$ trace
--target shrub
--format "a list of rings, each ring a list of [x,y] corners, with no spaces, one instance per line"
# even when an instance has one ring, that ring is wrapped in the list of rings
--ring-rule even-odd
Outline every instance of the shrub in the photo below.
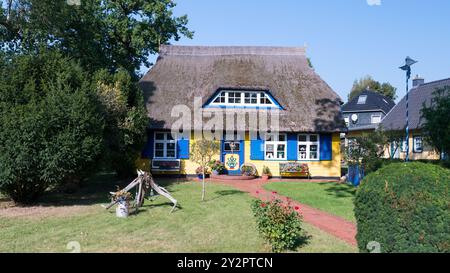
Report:
[[[212,171],[216,171],[220,174],[224,173],[226,169],[223,163],[219,160],[213,160],[209,162],[208,167],[211,168]]]
[[[384,155],[384,148],[389,142],[389,138],[385,132],[381,130],[377,130],[370,133],[364,133],[361,135],[354,137],[352,142],[348,146],[345,150],[344,157],[348,164],[349,165],[360,165],[363,169],[366,174],[368,174],[382,167],[383,162],[380,158]]]
[[[124,70],[120,70],[116,73],[112,74],[104,70],[102,70],[95,74],[94,81],[96,94],[102,114],[102,116],[105,120],[104,139],[106,148],[103,154],[103,161],[115,171],[119,177],[123,178],[135,176],[135,163],[145,143],[146,127],[148,123],[142,92],[134,82],[131,75]]]
[[[80,180],[91,172],[101,154],[103,144],[102,135],[104,122],[97,108],[97,104],[90,88],[90,76],[83,72],[78,64],[53,52],[44,52],[36,56],[15,56],[10,60],[2,60],[1,72],[2,78],[0,85],[0,191],[19,203],[27,203],[36,200],[43,192],[49,188],[57,186],[64,182]]]
[[[360,251],[367,252],[367,244],[372,241],[380,243],[382,252],[450,252],[450,210],[449,195],[450,171],[436,165],[415,162],[413,163],[393,163],[367,176],[357,191],[355,202],[355,213],[358,229],[357,240]]]
[[[263,166],[262,173],[262,175],[265,175],[270,176],[271,175],[271,171],[270,171],[269,167],[265,166]]]
[[[209,174],[209,170],[208,167],[204,167],[200,166],[196,168],[196,174],[199,175],[204,173],[205,175]]]
[[[302,219],[301,215],[297,213],[298,208],[293,208],[288,204],[284,204],[278,199],[273,199],[270,201],[262,201],[259,199],[255,199],[252,204],[252,208],[255,218],[256,216],[257,227],[259,232],[262,236],[272,247],[272,251],[276,252],[280,252],[287,249],[293,249],[299,241],[302,234],[301,225]]]

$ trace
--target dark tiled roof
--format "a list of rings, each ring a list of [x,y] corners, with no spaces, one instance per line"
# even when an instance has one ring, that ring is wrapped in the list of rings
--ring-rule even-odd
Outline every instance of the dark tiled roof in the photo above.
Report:
[[[410,90],[409,95],[409,129],[419,129],[422,123],[421,116],[421,110],[424,102],[429,106],[433,93],[436,89],[445,87],[446,86],[450,86],[450,78],[442,80],[436,81],[423,84]],[[383,120],[381,124],[384,129],[391,130],[401,130],[405,128],[406,121],[406,95],[388,114]]]
[[[174,105],[185,105],[194,110],[194,97],[202,97],[204,104],[218,89],[225,88],[231,89],[260,90],[268,90],[283,107],[279,119],[280,130],[288,132],[337,132],[346,130],[344,121],[340,109],[341,98],[309,66],[304,48],[274,47],[220,47],[198,46],[175,46],[163,45],[161,49],[157,62],[141,80],[140,85],[143,89],[147,107],[147,112],[150,119],[150,129],[170,129],[172,124],[180,118],[170,115]],[[226,109],[227,113],[236,114],[255,112],[255,109]],[[217,112],[217,109],[204,109],[205,112]],[[199,130],[202,128],[196,128],[196,122],[193,129]],[[209,119],[204,119],[204,125]]]
[[[395,102],[389,98],[376,92],[368,90],[365,90],[358,96],[354,98],[343,106],[342,109],[343,112],[349,112],[370,111],[374,111],[381,110],[386,114],[395,106]],[[365,104],[357,104],[358,100],[361,95],[366,95],[367,99]]]

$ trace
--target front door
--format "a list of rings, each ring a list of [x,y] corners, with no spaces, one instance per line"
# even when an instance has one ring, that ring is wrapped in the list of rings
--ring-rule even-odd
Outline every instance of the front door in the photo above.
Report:
[[[241,175],[240,167],[244,164],[244,140],[239,140],[235,141],[221,140],[221,160],[224,164],[227,171],[228,175]]]

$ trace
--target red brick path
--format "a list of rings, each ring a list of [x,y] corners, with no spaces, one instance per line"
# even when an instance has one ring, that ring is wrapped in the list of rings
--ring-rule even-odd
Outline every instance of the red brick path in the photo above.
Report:
[[[303,216],[304,221],[309,223],[328,233],[337,237],[352,245],[356,245],[356,225],[342,218],[297,202],[292,200],[291,205],[300,207],[300,212]],[[223,184],[231,186],[241,191],[247,192],[252,196],[265,200],[269,199],[272,193],[264,189],[263,186],[266,182],[260,180],[246,181],[227,181],[212,181],[210,182]],[[276,194],[275,196],[285,201],[286,197]],[[310,181],[314,183],[319,181]]]

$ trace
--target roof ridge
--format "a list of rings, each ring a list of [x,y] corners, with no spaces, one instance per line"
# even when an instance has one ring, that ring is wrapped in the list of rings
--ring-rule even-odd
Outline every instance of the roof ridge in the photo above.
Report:
[[[450,78],[446,78],[446,79],[437,80],[429,82],[424,83],[417,86],[411,89],[417,89],[418,87],[422,87],[422,86],[434,84],[439,83],[445,81],[449,81],[450,79]]]
[[[377,95],[390,100],[390,101],[394,102],[394,100],[393,100],[387,96],[383,94],[373,90],[367,89],[366,89],[362,92],[367,92],[367,91],[375,94],[376,95]]]
[[[306,47],[287,47],[265,46],[190,46],[168,45],[161,45],[160,50],[160,55],[170,55],[193,56],[206,56],[241,55],[261,55],[284,56],[306,56]]]

